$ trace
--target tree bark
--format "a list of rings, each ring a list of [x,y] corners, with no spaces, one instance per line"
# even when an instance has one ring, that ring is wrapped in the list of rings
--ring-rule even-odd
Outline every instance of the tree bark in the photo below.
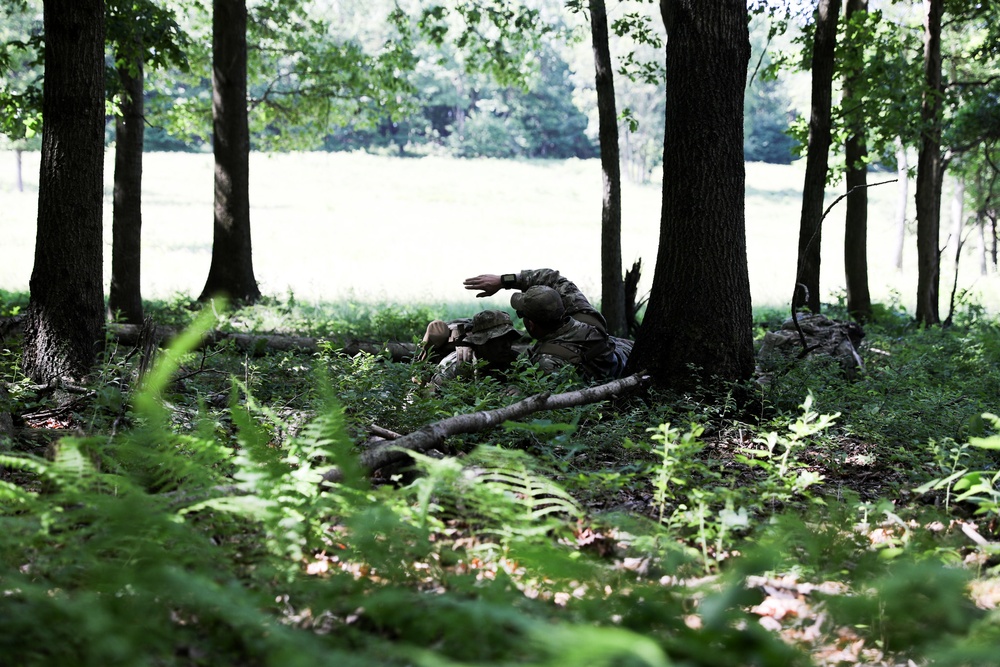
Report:
[[[629,373],[646,368],[659,385],[689,389],[692,385],[691,366],[701,369],[707,378],[729,381],[747,380],[753,371],[752,313],[745,236],[743,129],[744,90],[750,54],[746,4],[740,0],[703,3],[692,0],[661,0],[660,7],[667,33],[663,193],[658,254],[646,313],[628,364]]]
[[[44,0],[45,74],[43,89],[43,127],[36,240],[22,364],[26,375],[38,382],[46,383],[59,378],[80,379],[90,370],[103,341],[104,308],[102,262],[103,165],[104,150],[104,64],[105,4],[103,0]]]
[[[116,132],[112,256],[112,270],[108,306],[109,315],[133,324],[142,324],[143,310],[140,283],[141,264],[142,192],[143,148],[144,144],[144,67],[142,57],[137,56],[117,68],[122,90],[121,115],[116,118]]]
[[[939,304],[940,260],[940,209],[943,172],[941,150],[941,100],[942,92],[941,27],[943,12],[943,0],[924,0],[925,10],[924,63],[924,90],[921,108],[921,128],[915,193],[917,228],[918,279],[915,317],[919,324],[934,325],[940,323]]]
[[[812,61],[811,110],[799,232],[796,278],[796,287],[793,291],[792,305],[793,311],[803,306],[815,313],[820,313],[820,277],[822,220],[831,138],[832,81],[834,73],[837,25],[842,0],[819,0],[816,16]]]
[[[244,304],[254,303],[261,295],[253,272],[251,238],[249,196],[249,156],[250,146],[247,105],[247,12],[245,0],[213,0],[213,138],[215,161],[214,227],[212,258],[208,277],[199,300],[207,300],[217,296],[224,296]]]
[[[601,264],[602,286],[601,312],[607,322],[611,335],[626,336],[627,326],[621,252],[621,186],[619,142],[613,71],[608,41],[608,23],[604,0],[590,0],[592,39],[595,62],[597,99],[599,119],[599,137],[603,185],[602,208]]]
[[[862,114],[862,106],[858,89],[865,86],[862,58],[858,57],[851,60],[858,63],[858,70],[848,73],[844,84],[842,108],[847,110],[848,137],[845,143],[846,179],[847,197],[846,203],[844,248],[847,306],[850,316],[861,323],[871,319],[872,309],[868,278],[867,247],[867,217],[868,207],[867,182],[867,144],[865,136],[865,120]],[[848,0],[845,17],[848,25],[860,19],[867,13],[868,0]],[[860,52],[864,47],[853,34],[849,39],[848,48]]]

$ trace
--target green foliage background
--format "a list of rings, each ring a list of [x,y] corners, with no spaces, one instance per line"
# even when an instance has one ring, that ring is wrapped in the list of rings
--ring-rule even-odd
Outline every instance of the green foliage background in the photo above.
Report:
[[[386,471],[369,481],[354,464],[370,423],[405,433],[442,417],[504,405],[524,395],[578,388],[574,375],[543,376],[521,365],[506,386],[488,378],[450,383],[432,394],[414,383],[434,369],[371,355],[345,357],[331,344],[312,357],[283,352],[251,356],[229,349],[197,350],[202,330],[235,322],[281,320],[320,332],[336,321],[374,339],[412,338],[422,311],[386,309],[378,325],[341,313],[306,319],[277,302],[226,315],[200,314],[142,379],[126,350],[109,354],[87,400],[77,403],[73,419],[86,426],[81,434],[62,437],[44,452],[29,440],[6,441],[0,461],[0,609],[7,620],[0,646],[11,664],[496,664],[817,665],[848,628],[876,665],[907,659],[945,664],[983,664],[1000,627],[995,613],[976,607],[971,590],[996,581],[998,423],[978,416],[995,401],[1000,340],[994,320],[971,314],[949,330],[913,331],[891,314],[866,329],[867,374],[850,383],[822,361],[794,364],[758,394],[755,408],[687,395],[660,394],[542,414],[499,431],[450,438],[435,456],[415,456],[415,470]],[[784,578],[824,586],[805,598],[821,613],[812,642],[794,638],[798,621],[787,616],[779,633],[762,626],[758,606],[770,599],[752,581]],[[37,411],[51,400],[16,377],[16,347],[9,347],[4,366],[15,414]],[[977,525],[986,545],[968,542],[959,522]],[[343,471],[340,483],[320,484],[331,465]],[[190,321],[191,311],[177,309],[175,322]]]

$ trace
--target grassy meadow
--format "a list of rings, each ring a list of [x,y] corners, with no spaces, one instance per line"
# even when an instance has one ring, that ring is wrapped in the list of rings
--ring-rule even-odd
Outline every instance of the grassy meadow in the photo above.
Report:
[[[471,296],[460,285],[466,276],[548,266],[559,269],[595,299],[599,298],[601,174],[598,160],[541,161],[463,160],[436,157],[402,158],[362,154],[297,153],[251,155],[251,214],[255,274],[265,295],[318,302],[408,302],[461,304]],[[199,295],[209,268],[212,237],[212,155],[203,154],[150,153],[144,159],[143,296],[156,299]],[[750,281],[755,308],[786,308],[794,280],[803,165],[747,164],[746,207]],[[4,260],[0,265],[0,290],[26,290],[32,268],[39,154],[23,155],[24,192],[16,192],[14,152],[0,153],[0,235],[4,240]],[[870,188],[869,241],[870,284],[874,300],[912,308],[916,286],[915,239],[912,221],[904,252],[905,270],[896,272],[892,258],[898,183]],[[645,267],[644,288],[650,285],[657,247],[660,206],[660,185],[623,184],[622,255],[626,265],[641,257]],[[844,202],[839,202],[827,218],[823,232],[823,300],[832,301],[844,288],[842,251]],[[970,242],[961,267],[960,285],[992,312],[1000,311],[1000,277],[980,277]],[[109,150],[105,173],[106,280],[110,269],[113,152]],[[942,315],[946,314],[954,263],[946,260],[942,267]],[[942,220],[942,247],[948,234],[947,203]],[[842,187],[828,191],[827,206],[843,192]],[[893,174],[872,174],[872,182],[893,178]]]

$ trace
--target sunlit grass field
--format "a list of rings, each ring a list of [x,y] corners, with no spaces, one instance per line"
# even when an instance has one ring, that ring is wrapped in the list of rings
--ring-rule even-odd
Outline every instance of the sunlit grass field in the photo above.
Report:
[[[501,296],[474,303],[462,286],[462,278],[484,272],[499,273],[546,266],[559,269],[596,300],[600,297],[601,172],[598,160],[539,161],[463,160],[436,157],[402,158],[362,154],[299,153],[251,156],[251,219],[255,274],[265,295],[316,302],[469,303],[471,308],[501,304]],[[209,269],[212,237],[213,156],[205,154],[150,153],[145,156],[142,288],[145,298],[197,297]],[[803,170],[802,163],[784,167],[750,162],[747,166],[746,209],[749,268],[754,308],[787,308],[793,289]],[[0,153],[0,236],[3,240],[0,290],[27,290],[32,264],[37,201],[38,153],[23,155],[24,192],[15,191],[15,153]],[[911,181],[909,224],[902,273],[893,267],[897,182],[869,189],[869,269],[873,300],[899,304],[912,312],[917,280]],[[640,257],[645,268],[643,287],[648,290],[656,257],[660,211],[660,185],[623,184],[622,255],[627,266]],[[830,302],[843,292],[843,200],[826,219],[823,232],[822,298]],[[992,312],[1000,311],[1000,278],[980,276],[973,243],[969,243],[961,265],[960,285]],[[110,273],[113,152],[109,151],[105,174],[105,275]],[[946,314],[954,264],[946,259],[942,266],[942,316]],[[945,188],[941,246],[947,239],[949,191]],[[844,191],[834,186],[827,193],[827,206]],[[872,174],[871,182],[894,178],[894,174]]]

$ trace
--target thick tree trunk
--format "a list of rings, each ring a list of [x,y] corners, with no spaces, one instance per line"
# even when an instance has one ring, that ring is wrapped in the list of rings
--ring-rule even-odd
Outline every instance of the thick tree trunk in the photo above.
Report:
[[[603,181],[601,255],[602,290],[601,311],[607,321],[610,334],[621,336],[625,335],[627,324],[622,269],[621,246],[621,184],[618,128],[612,64],[608,41],[608,26],[604,0],[590,0],[592,38],[596,75],[596,85],[599,119],[599,139]]]
[[[898,139],[896,152],[897,164],[898,195],[896,213],[896,234],[894,252],[894,265],[898,272],[903,270],[903,251],[905,243],[906,229],[906,216],[909,197],[908,190],[909,177],[907,151],[901,139]]]
[[[666,114],[662,211],[658,254],[646,314],[628,365],[630,372],[646,368],[658,384],[682,388],[692,387],[691,365],[723,381],[749,379],[753,370],[752,314],[746,248],[744,195],[743,116],[744,90],[750,53],[746,4],[740,0],[701,3],[696,0],[661,0],[660,6],[668,36],[666,48]]]
[[[253,272],[249,204],[249,155],[250,145],[247,111],[247,13],[245,0],[213,0],[213,118],[215,167],[214,228],[212,258],[208,277],[199,300],[205,300],[222,295],[243,303],[254,303],[261,295]]]
[[[820,280],[822,220],[831,138],[832,83],[834,72],[837,26],[841,0],[818,0],[812,60],[811,110],[799,232],[796,283],[792,300],[793,311],[804,305],[814,313],[820,313]]]
[[[90,369],[103,340],[104,309],[102,263],[103,157],[104,149],[104,60],[105,8],[103,0],[44,0],[45,74],[43,93],[43,127],[36,240],[22,363],[26,374],[38,382],[82,378]]]
[[[109,315],[133,324],[141,324],[143,317],[140,277],[141,270],[142,182],[144,135],[143,64],[141,57],[136,57],[132,63],[133,71],[127,66],[119,66],[118,73],[122,87],[121,114],[116,120],[116,133],[112,257],[112,270],[108,306]]]
[[[925,0],[924,91],[921,109],[921,130],[915,195],[917,226],[918,279],[916,307],[916,321],[930,326],[940,322],[939,307],[940,260],[940,209],[943,172],[941,150],[941,106],[942,84],[941,27],[943,12],[943,0]]]
[[[867,183],[867,146],[865,138],[865,121],[861,112],[861,101],[857,92],[864,84],[865,73],[861,64],[858,70],[848,74],[845,81],[842,108],[847,110],[848,137],[845,143],[846,178],[847,198],[846,204],[844,249],[847,302],[848,313],[856,320],[862,322],[871,319],[872,309],[868,278],[867,247],[867,218],[868,206]],[[864,17],[859,15],[867,13],[868,0],[848,0],[845,17],[848,25]],[[857,37],[852,35],[847,47],[860,51],[864,45],[857,42]]]

